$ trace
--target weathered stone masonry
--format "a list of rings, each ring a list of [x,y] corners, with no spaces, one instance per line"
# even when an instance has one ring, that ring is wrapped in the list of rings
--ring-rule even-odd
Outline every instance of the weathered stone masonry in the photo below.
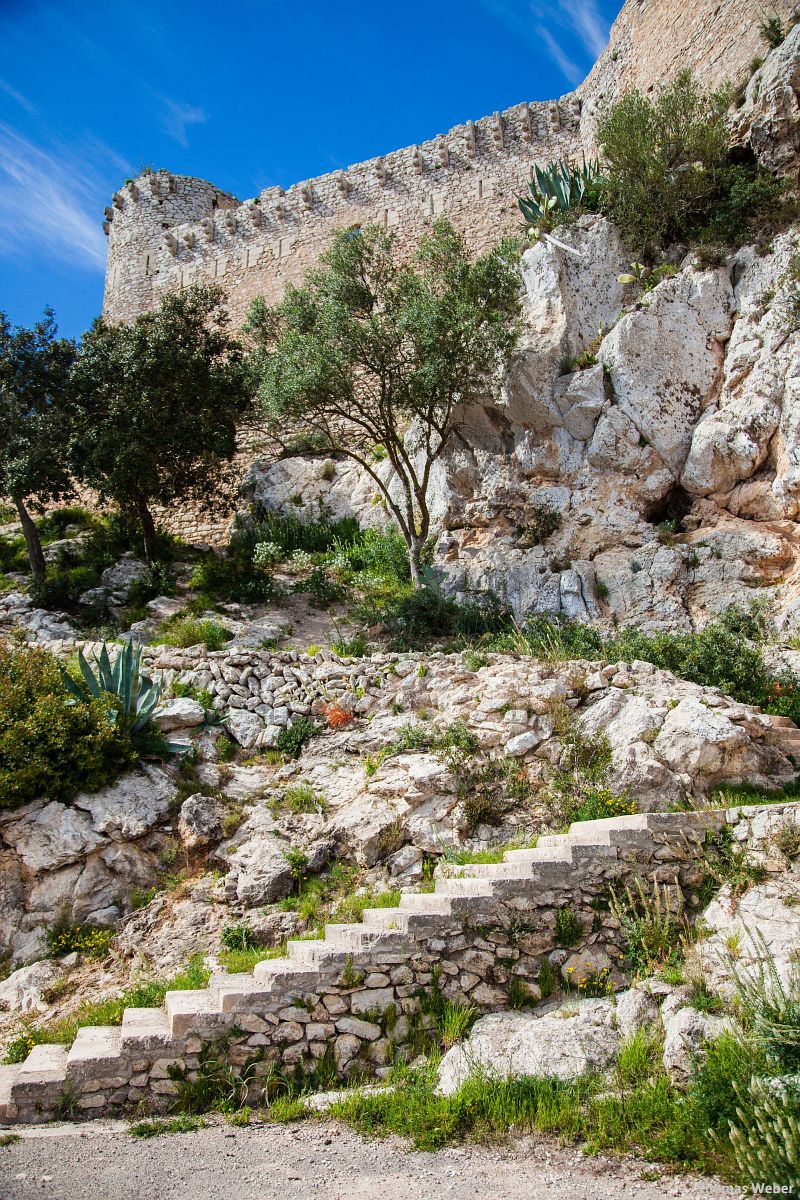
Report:
[[[514,194],[527,188],[533,164],[591,153],[597,111],[633,85],[646,91],[683,68],[693,69],[706,87],[743,78],[754,55],[765,53],[757,7],[745,0],[703,0],[688,6],[681,0],[627,0],[612,30],[610,44],[582,86],[558,101],[525,103],[455,127],[443,136],[287,188],[269,187],[245,203],[204,180],[161,172],[141,176],[115,193],[105,213],[109,247],[103,314],[111,321],[127,320],[157,305],[164,295],[197,282],[214,282],[225,288],[234,324],[240,325],[254,296],[277,302],[288,282],[300,283],[338,227],[376,222],[396,231],[402,250],[412,249],[431,220],[446,214],[476,250],[496,240],[501,231],[520,227]],[[795,10],[794,0],[777,0],[769,10],[788,22]]]
[[[520,980],[537,999],[543,962],[555,963],[564,979],[596,981],[598,966],[621,957],[620,929],[607,907],[609,889],[636,879],[673,888],[675,897],[691,899],[703,875],[702,856],[706,834],[729,824],[735,838],[759,846],[769,834],[770,827],[799,806],[789,804],[718,812],[640,815],[574,825],[568,834],[543,837],[536,849],[510,851],[502,864],[455,868],[453,877],[440,877],[434,894],[405,894],[398,909],[366,910],[363,925],[327,925],[325,940],[289,941],[287,957],[260,962],[252,975],[216,974],[206,990],[168,993],[162,1009],[126,1009],[121,1028],[83,1028],[70,1050],[58,1045],[37,1045],[22,1066],[0,1067],[0,1119],[27,1123],[52,1119],[68,1102],[71,1110],[97,1116],[143,1105],[153,1111],[168,1110],[179,1087],[168,1075],[171,1064],[196,1073],[203,1044],[224,1037],[228,1059],[238,1066],[258,1055],[250,1096],[257,1103],[261,1082],[271,1063],[289,1070],[301,1061],[307,1069],[331,1051],[340,1077],[366,1077],[387,1064],[393,1048],[407,1043],[413,1021],[428,1019],[420,1014],[420,994],[437,982],[446,996],[489,1011],[507,1008],[512,979]],[[570,905],[583,930],[581,945],[570,951],[555,948],[555,913]]]

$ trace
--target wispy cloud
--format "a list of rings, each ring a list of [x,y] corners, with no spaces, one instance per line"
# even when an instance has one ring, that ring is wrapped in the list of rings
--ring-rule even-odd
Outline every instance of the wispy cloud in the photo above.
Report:
[[[61,261],[96,271],[105,269],[106,248],[100,220],[100,198],[109,192],[108,183],[92,164],[73,151],[50,152],[37,146],[5,124],[0,123],[0,254],[11,257],[48,254]]]
[[[569,82],[576,86],[582,81],[585,75],[585,70],[571,59],[565,52],[554,36],[546,29],[541,27],[538,32],[548,50],[549,55]]]
[[[165,110],[162,122],[162,127],[166,133],[182,146],[187,147],[189,144],[187,131],[189,126],[206,122],[208,118],[206,113],[202,108],[178,102],[166,97],[162,97],[162,102]]]
[[[0,90],[9,96],[18,104],[31,114],[35,114],[37,111],[34,105],[21,93],[14,88],[0,77]]]
[[[544,46],[547,52],[569,83],[575,85],[584,78],[587,68],[602,52],[608,41],[610,23],[602,13],[599,0],[480,0],[484,8],[497,20],[504,24],[518,36],[537,48]]]

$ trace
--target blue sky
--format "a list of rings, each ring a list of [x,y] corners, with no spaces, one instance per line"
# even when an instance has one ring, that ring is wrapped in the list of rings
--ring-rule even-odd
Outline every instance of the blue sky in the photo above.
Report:
[[[579,83],[601,50],[622,0],[405,0],[401,3],[309,0],[294,4],[269,0],[103,0],[0,0],[0,306],[14,323],[29,324],[52,304],[63,332],[77,337],[100,311],[105,257],[102,210],[119,184],[146,164],[206,178],[244,200],[271,184],[285,185],[433,137],[454,125],[525,100],[554,98]]]

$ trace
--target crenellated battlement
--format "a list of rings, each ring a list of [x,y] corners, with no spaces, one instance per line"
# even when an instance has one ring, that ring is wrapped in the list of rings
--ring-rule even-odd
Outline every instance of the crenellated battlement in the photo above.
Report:
[[[243,323],[251,300],[259,294],[272,304],[281,298],[287,283],[300,283],[339,227],[376,222],[395,231],[402,253],[412,250],[435,217],[446,214],[474,250],[483,249],[503,233],[521,227],[515,194],[527,188],[533,165],[564,157],[578,160],[592,149],[597,112],[632,85],[648,90],[686,65],[697,72],[704,85],[717,86],[726,78],[740,81],[761,45],[757,14],[749,0],[700,0],[689,9],[681,0],[627,0],[612,30],[610,45],[580,88],[556,101],[524,103],[457,126],[435,138],[287,187],[270,186],[244,202],[203,180],[159,171],[132,180],[114,194],[103,223],[110,240],[103,313],[111,321],[128,320],[158,304],[164,295],[202,281],[223,286],[235,326]],[[789,21],[795,0],[775,0],[775,13]]]
[[[375,222],[396,229],[399,239],[413,246],[427,223],[445,212],[476,247],[497,236],[498,224],[512,229],[519,224],[514,193],[527,187],[534,162],[580,154],[580,101],[574,94],[556,102],[522,104],[458,126],[428,141],[284,188],[270,187],[244,202],[202,180],[160,172],[140,176],[114,194],[103,225],[110,238],[104,313],[111,320],[126,320],[152,307],[167,292],[197,282],[219,282],[227,291],[234,320],[243,321],[249,301],[258,293],[277,301],[288,281],[299,282],[327,244],[333,229],[351,224]]]

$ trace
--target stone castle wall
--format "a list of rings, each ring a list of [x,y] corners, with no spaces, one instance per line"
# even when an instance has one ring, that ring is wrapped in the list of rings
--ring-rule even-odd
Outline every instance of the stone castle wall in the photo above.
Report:
[[[282,189],[273,186],[243,204],[201,180],[160,173],[144,176],[119,190],[108,213],[109,254],[103,315],[112,320],[127,320],[156,305],[165,294],[197,282],[220,284],[227,292],[234,325],[241,326],[252,298],[262,294],[270,303],[279,300],[287,283],[299,284],[338,228],[375,222],[396,231],[402,250],[410,250],[437,215],[448,215],[476,250],[495,242],[501,229],[519,226],[514,193],[526,190],[533,163],[578,153],[580,104],[575,96],[559,102],[523,105],[456,127],[438,139]]]
[[[412,249],[434,217],[446,214],[476,251],[495,241],[502,231],[520,228],[515,193],[526,190],[534,165],[591,151],[597,112],[631,86],[647,91],[685,67],[692,69],[707,87],[748,77],[751,60],[766,49],[758,27],[763,16],[749,0],[700,0],[692,6],[681,0],[628,0],[614,25],[609,46],[578,91],[551,102],[525,103],[451,129],[446,135],[287,188],[269,187],[245,203],[203,180],[161,172],[141,176],[115,193],[104,226],[110,238],[103,314],[111,321],[128,320],[157,305],[164,295],[198,282],[219,284],[227,293],[234,326],[241,326],[253,297],[262,295],[271,303],[280,299],[287,283],[300,283],[327,245],[335,228],[376,222],[396,231],[402,251]],[[787,22],[795,10],[795,0],[775,0],[769,10]]]

